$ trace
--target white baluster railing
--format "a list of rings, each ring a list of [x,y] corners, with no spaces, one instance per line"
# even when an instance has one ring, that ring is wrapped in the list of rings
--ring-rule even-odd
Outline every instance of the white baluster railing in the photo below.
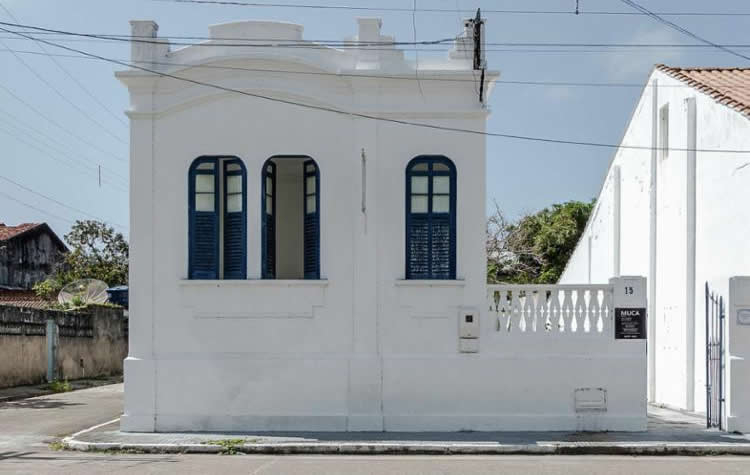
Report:
[[[496,328],[498,332],[509,333],[565,333],[599,335],[606,335],[612,327],[612,298],[613,286],[608,284],[598,285],[535,285],[500,284],[488,286],[488,302],[490,316],[496,319]]]

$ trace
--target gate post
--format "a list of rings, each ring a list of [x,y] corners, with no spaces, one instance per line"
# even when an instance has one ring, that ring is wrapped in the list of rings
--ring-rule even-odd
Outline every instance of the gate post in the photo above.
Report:
[[[647,319],[646,310],[647,306],[646,287],[646,278],[635,276],[612,277],[609,282],[613,287],[613,297],[612,301],[614,338],[618,340],[647,340]]]
[[[648,375],[647,350],[647,295],[646,278],[637,276],[612,277],[609,282],[612,287],[612,328],[611,333],[613,353],[633,360],[636,370],[631,376],[629,391],[625,397],[633,403],[637,404],[641,419],[642,430],[646,430],[647,425]]]
[[[46,324],[47,361],[47,382],[53,382],[56,378],[58,339],[58,328],[56,320],[53,318],[48,318]]]
[[[729,282],[729,296],[726,315],[724,355],[725,373],[724,394],[726,398],[725,406],[726,430],[730,432],[738,431],[746,433],[750,431],[750,372],[750,276],[730,277]]]

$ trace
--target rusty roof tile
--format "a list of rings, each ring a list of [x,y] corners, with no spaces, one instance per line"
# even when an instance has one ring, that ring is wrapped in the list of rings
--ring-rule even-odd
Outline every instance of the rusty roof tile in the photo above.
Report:
[[[35,228],[42,225],[44,223],[24,223],[14,226],[8,226],[3,223],[0,223],[0,241],[7,240],[25,232]]]
[[[656,69],[670,76],[687,84],[708,95],[718,102],[737,111],[746,117],[750,119],[750,68],[681,68],[658,64]]]

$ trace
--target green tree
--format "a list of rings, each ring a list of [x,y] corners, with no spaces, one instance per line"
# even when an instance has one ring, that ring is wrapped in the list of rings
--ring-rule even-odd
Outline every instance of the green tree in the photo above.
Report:
[[[102,280],[111,286],[118,285],[128,285],[128,268],[129,246],[122,234],[115,232],[113,228],[102,222],[93,220],[78,220],[64,237],[69,249],[50,277],[46,280],[35,285],[34,290],[40,295],[46,298],[53,299],[64,285],[77,279],[90,278]]]
[[[489,283],[555,283],[559,279],[581,236],[594,206],[594,202],[569,201],[561,204],[555,204],[536,213],[522,217],[517,222],[511,223],[507,220],[497,206],[494,214],[488,218],[487,235],[487,248],[488,262],[487,277]]]

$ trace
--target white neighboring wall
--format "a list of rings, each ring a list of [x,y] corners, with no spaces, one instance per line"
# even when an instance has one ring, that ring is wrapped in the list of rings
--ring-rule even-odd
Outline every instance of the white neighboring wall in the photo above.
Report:
[[[649,79],[622,140],[622,146],[661,147],[666,133],[669,147],[684,150],[672,150],[665,154],[660,150],[620,148],[615,154],[588,225],[559,283],[585,282],[600,283],[617,274],[646,275],[649,287],[649,399],[653,402],[699,412],[705,411],[705,283],[727,298],[729,277],[750,272],[750,182],[750,154],[697,152],[693,155],[684,149],[750,150],[750,120],[686,84],[656,69]],[[668,107],[668,121],[663,120],[664,109]],[[619,198],[620,214],[614,212]],[[618,197],[616,175],[620,175]]]

